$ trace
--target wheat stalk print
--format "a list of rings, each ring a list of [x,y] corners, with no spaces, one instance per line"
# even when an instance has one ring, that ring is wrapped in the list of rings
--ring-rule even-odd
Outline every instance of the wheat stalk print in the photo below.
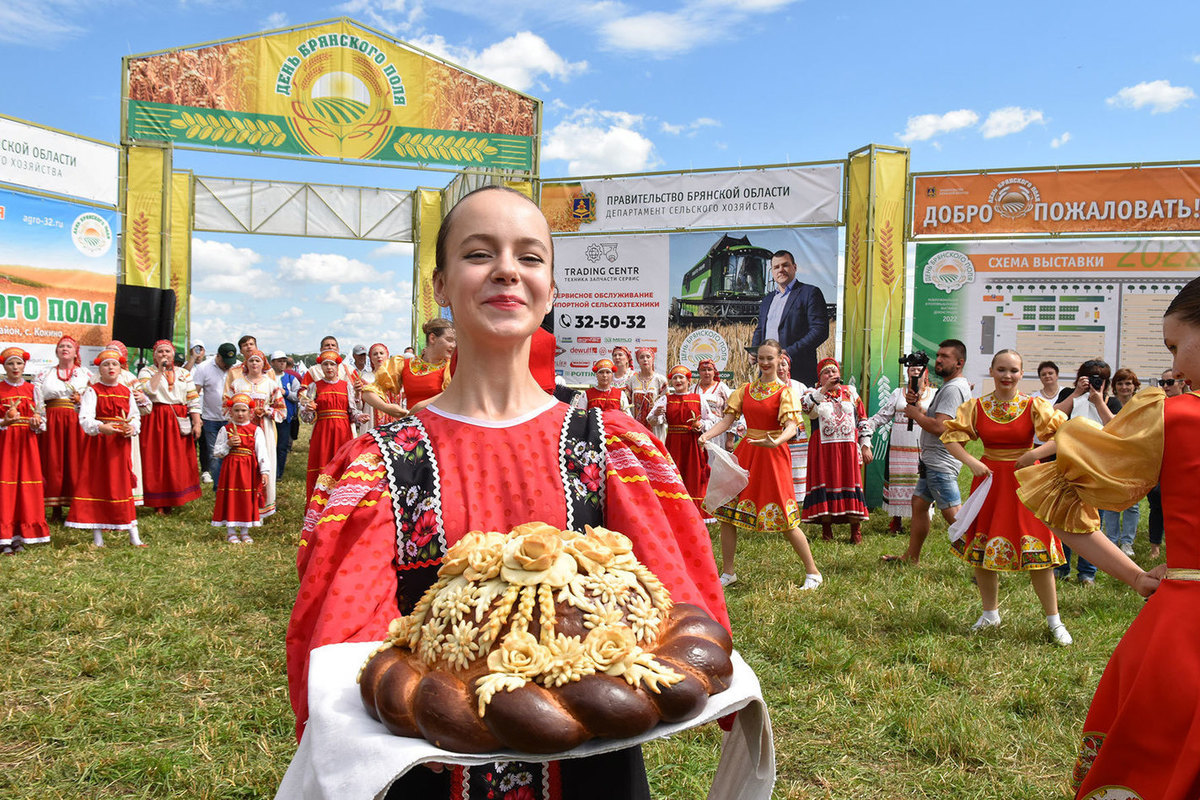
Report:
[[[891,329],[892,303],[894,296],[897,274],[895,260],[895,230],[890,219],[884,221],[881,225],[876,238],[879,256],[880,276],[888,287],[887,298],[883,313],[881,346],[879,355],[881,360],[880,369],[881,377],[885,372],[886,366],[883,362],[887,357]]]
[[[286,140],[287,136],[279,125],[272,120],[244,119],[232,116],[219,116],[212,114],[194,113],[183,111],[178,118],[171,119],[169,125],[183,131],[186,138],[217,143],[223,142],[267,146],[278,146]]]
[[[419,158],[424,160],[439,159],[445,161],[470,162],[484,162],[486,157],[496,155],[499,149],[489,144],[488,138],[459,136],[440,134],[416,134],[408,132],[401,135],[393,145],[397,153],[412,158]]]
[[[132,247],[134,264],[136,268],[143,276],[147,276],[154,268],[149,239],[149,220],[144,211],[139,213],[134,220],[129,233],[129,239]]]
[[[847,322],[847,333],[857,332],[860,326],[858,321],[861,291],[860,287],[862,274],[861,255],[860,224],[856,223],[853,227],[849,241],[849,253],[850,257],[849,274],[853,291],[853,302],[849,303],[849,318]],[[843,364],[855,364],[856,355],[853,343],[857,340],[857,336],[851,335],[847,340],[851,345],[843,357]]]

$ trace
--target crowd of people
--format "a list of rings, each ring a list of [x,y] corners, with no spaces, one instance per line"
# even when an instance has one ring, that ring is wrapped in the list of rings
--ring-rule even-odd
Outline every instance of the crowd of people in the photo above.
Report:
[[[312,423],[305,499],[325,513],[306,515],[298,560],[300,588],[287,635],[289,681],[299,734],[307,718],[307,662],[313,647],[383,637],[392,618],[409,612],[434,578],[444,553],[470,529],[504,530],[535,519],[566,529],[601,524],[628,533],[636,556],[659,576],[676,601],[696,603],[728,627],[723,589],[734,583],[738,532],[782,532],[803,565],[806,592],[825,583],[802,525],[819,524],[823,541],[842,523],[856,545],[868,515],[862,483],[875,428],[889,426],[884,502],[893,533],[909,525],[907,549],[885,563],[919,564],[934,505],[951,526],[951,551],[970,567],[982,608],[973,633],[999,626],[999,574],[1028,573],[1054,643],[1073,643],[1058,612],[1055,576],[1068,577],[1073,548],[1080,583],[1091,584],[1097,566],[1152,599],[1113,656],[1089,713],[1075,776],[1080,798],[1105,786],[1138,784],[1136,797],[1195,797],[1197,765],[1179,757],[1195,713],[1193,659],[1180,659],[1180,644],[1195,641],[1189,624],[1200,566],[1185,535],[1166,564],[1148,573],[1130,559],[1141,497],[1150,496],[1152,557],[1159,557],[1165,527],[1180,535],[1194,527],[1183,499],[1200,464],[1190,445],[1200,427],[1200,408],[1182,399],[1188,376],[1200,374],[1200,278],[1185,287],[1164,318],[1164,338],[1176,362],[1148,392],[1131,370],[1088,359],[1064,388],[1053,361],[1038,364],[1039,391],[1022,393],[1023,357],[1009,348],[991,356],[991,389],[976,397],[963,374],[968,349],[955,338],[941,342],[933,361],[936,389],[921,366],[906,366],[904,382],[872,418],[832,357],[816,362],[812,387],[792,379],[788,350],[772,337],[757,342],[755,379],[731,389],[710,360],[657,373],[654,349],[617,347],[594,364],[595,386],[576,392],[555,382],[553,337],[539,326],[554,302],[553,251],[548,226],[537,207],[516,191],[491,187],[468,194],[444,220],[437,242],[434,293],[455,318],[427,323],[422,351],[392,356],[386,344],[356,345],[345,359],[334,336],[322,339],[316,363],[302,374],[281,350],[266,356],[252,335],[220,346],[211,361],[197,342],[184,359],[167,340],[154,345],[152,362],[133,375],[124,345],[113,341],[84,369],[77,342],[66,336],[56,345],[57,364],[26,381],[27,353],[17,346],[0,350],[0,551],[8,555],[50,540],[50,522],[92,531],[99,547],[106,531],[122,531],[139,547],[138,505],[164,513],[200,498],[202,482],[216,485],[212,521],[232,544],[252,544],[250,531],[277,510],[276,485],[301,420]],[[598,758],[521,767],[539,775],[552,769],[565,790],[618,781],[634,797],[649,796],[639,750],[633,748]],[[479,783],[471,767],[414,771],[395,783],[387,796],[447,796],[451,784],[470,796]],[[715,508],[705,504],[710,477],[729,450],[747,477],[745,488]],[[957,480],[964,464],[972,474],[971,503],[964,505]],[[705,520],[719,523],[720,571],[716,566]],[[980,456],[964,445],[980,441]]]

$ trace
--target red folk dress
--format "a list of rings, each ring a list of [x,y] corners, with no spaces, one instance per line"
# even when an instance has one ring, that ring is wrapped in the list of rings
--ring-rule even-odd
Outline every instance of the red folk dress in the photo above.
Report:
[[[664,443],[668,452],[675,462],[685,486],[703,516],[707,517],[702,505],[708,483],[710,472],[707,456],[698,443],[699,435],[710,426],[709,409],[697,392],[679,393],[669,392],[658,400],[650,416],[655,420],[661,407],[668,428]],[[694,420],[702,420],[706,425],[698,430],[691,426]]]
[[[418,357],[410,359],[405,359],[400,371],[400,379],[407,405],[410,408],[441,393],[450,382],[449,359],[436,364],[431,364]]]
[[[33,383],[23,380],[16,385],[3,378],[0,382],[0,417],[14,404],[23,419],[10,425],[0,424],[0,547],[12,546],[14,538],[21,538],[25,544],[45,543],[49,541],[49,529],[45,519],[42,470],[37,441],[29,420],[35,413],[40,413],[40,395]]]
[[[46,410],[46,430],[38,438],[44,482],[44,499],[47,506],[65,507],[70,505],[84,437],[79,421],[78,403],[89,384],[91,375],[83,367],[73,366],[64,373],[58,366],[52,366],[38,375],[34,382],[41,390]]]
[[[974,521],[962,537],[951,545],[953,552],[973,566],[995,571],[1015,572],[1050,568],[1066,561],[1059,539],[1017,499],[1016,458],[1032,448],[1035,433],[1041,441],[1049,441],[1066,418],[1041,397],[1019,394],[1012,400],[1002,404],[990,394],[961,404],[954,420],[946,420],[942,442],[963,442],[977,438],[985,445],[981,460],[992,470],[993,480],[986,499]],[[976,476],[972,482],[972,492],[983,481]]]
[[[1135,503],[1161,481],[1164,521],[1168,541],[1166,578],[1145,604],[1116,648],[1100,680],[1085,721],[1072,781],[1079,800],[1193,800],[1200,796],[1200,580],[1200,513],[1194,500],[1200,473],[1200,396],[1191,393],[1169,398],[1158,388],[1141,390],[1104,429],[1080,418],[1064,423],[1056,434],[1057,460],[1019,471],[1021,501],[1048,523],[1066,531],[1082,533],[1100,529],[1096,508],[1120,511]]]
[[[139,384],[152,401],[152,411],[144,421],[139,441],[144,485],[143,501],[145,506],[157,508],[178,507],[201,497],[198,460],[195,449],[194,434],[181,434],[178,419],[200,411],[199,398],[189,371],[179,368],[169,369],[152,390],[151,382],[158,372],[157,368],[148,367],[139,372]]]
[[[135,437],[140,429],[140,415],[130,389],[125,386],[96,383],[85,392],[80,413],[80,427],[85,434],[81,449],[75,495],[65,525],[72,528],[110,530],[130,530],[136,527],[136,509],[134,494],[136,480],[132,465],[133,439],[120,434],[102,434],[99,429],[101,423],[130,423]]]
[[[598,408],[604,411],[624,411],[625,392],[622,388],[614,386],[606,390],[601,390],[595,387],[588,387],[585,391],[587,409]]]
[[[732,393],[725,408],[725,415],[745,416],[747,433],[734,452],[740,466],[749,472],[749,483],[738,497],[715,511],[716,518],[742,529],[777,532],[799,527],[801,520],[793,489],[790,452],[786,444],[771,448],[754,445],[749,440],[778,435],[790,420],[800,425],[799,404],[791,388],[776,382],[764,383],[756,382],[744,384]]]
[[[262,484],[262,475],[270,475],[270,450],[265,433],[259,426],[253,422],[242,425],[228,424],[223,427],[214,446],[214,455],[219,457],[224,452],[212,518],[213,527],[240,528],[261,526]],[[229,445],[229,435],[234,432],[240,437],[240,444],[234,448]]]
[[[441,557],[421,562],[429,548],[450,547],[471,529],[505,531],[534,519],[567,529],[571,504],[600,504],[605,526],[629,536],[636,556],[661,579],[675,601],[698,604],[726,626],[728,619],[706,528],[667,458],[647,431],[625,414],[601,412],[602,438],[599,452],[585,448],[569,479],[561,459],[577,455],[576,449],[562,450],[569,407],[553,400],[523,417],[503,422],[489,422],[451,415],[429,406],[411,418],[427,436],[436,467],[438,493],[410,505],[393,498],[389,476],[374,432],[340,451],[321,476],[304,525],[297,561],[300,584],[287,635],[289,687],[299,734],[307,718],[307,670],[310,650],[328,644],[382,639],[399,611],[400,575],[417,574],[426,565],[436,568]],[[558,766],[545,764],[542,777],[513,795],[521,800],[568,800],[572,796],[558,784]],[[421,433],[411,428],[396,440],[397,447],[416,447]],[[453,791],[454,800],[505,796]],[[416,597],[428,585],[402,588],[405,597]],[[462,770],[455,767],[453,787],[459,785]]]
[[[829,515],[837,523],[862,521],[869,517],[864,495],[860,444],[870,442],[870,434],[864,406],[854,387],[843,384],[838,386],[831,399],[818,388],[811,389],[802,397],[801,408],[814,422],[808,445],[805,495],[803,502],[803,522],[816,522]]]
[[[350,419],[350,391],[348,383],[344,380],[330,382],[322,379],[315,382],[315,422],[309,446],[306,481],[306,500],[311,498],[318,476],[342,445],[354,437]]]

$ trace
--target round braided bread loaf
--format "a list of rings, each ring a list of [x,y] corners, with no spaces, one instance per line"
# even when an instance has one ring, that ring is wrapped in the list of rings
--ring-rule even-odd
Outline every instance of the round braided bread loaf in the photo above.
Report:
[[[410,615],[392,621],[388,642],[369,658],[358,678],[366,711],[397,735],[423,738],[446,750],[469,753],[509,749],[533,754],[567,751],[594,737],[626,738],[642,734],[660,721],[679,722],[698,715],[709,696],[727,688],[732,675],[732,640],[727,630],[696,605],[674,604],[657,577],[633,556],[629,538],[603,528],[587,528],[585,532],[563,531],[543,523],[527,523],[507,534],[473,531],[448,550],[436,581]]]

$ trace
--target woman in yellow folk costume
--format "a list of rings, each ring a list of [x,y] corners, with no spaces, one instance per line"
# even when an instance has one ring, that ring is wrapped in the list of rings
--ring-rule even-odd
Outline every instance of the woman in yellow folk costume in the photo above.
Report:
[[[426,346],[421,355],[410,359],[399,356],[390,358],[376,369],[374,382],[362,386],[364,402],[376,410],[395,418],[406,416],[443,391],[450,383],[452,369],[450,361],[456,346],[456,335],[454,325],[448,319],[436,318],[425,323],[422,328],[426,338]],[[405,406],[389,401],[385,396],[403,393]]]

